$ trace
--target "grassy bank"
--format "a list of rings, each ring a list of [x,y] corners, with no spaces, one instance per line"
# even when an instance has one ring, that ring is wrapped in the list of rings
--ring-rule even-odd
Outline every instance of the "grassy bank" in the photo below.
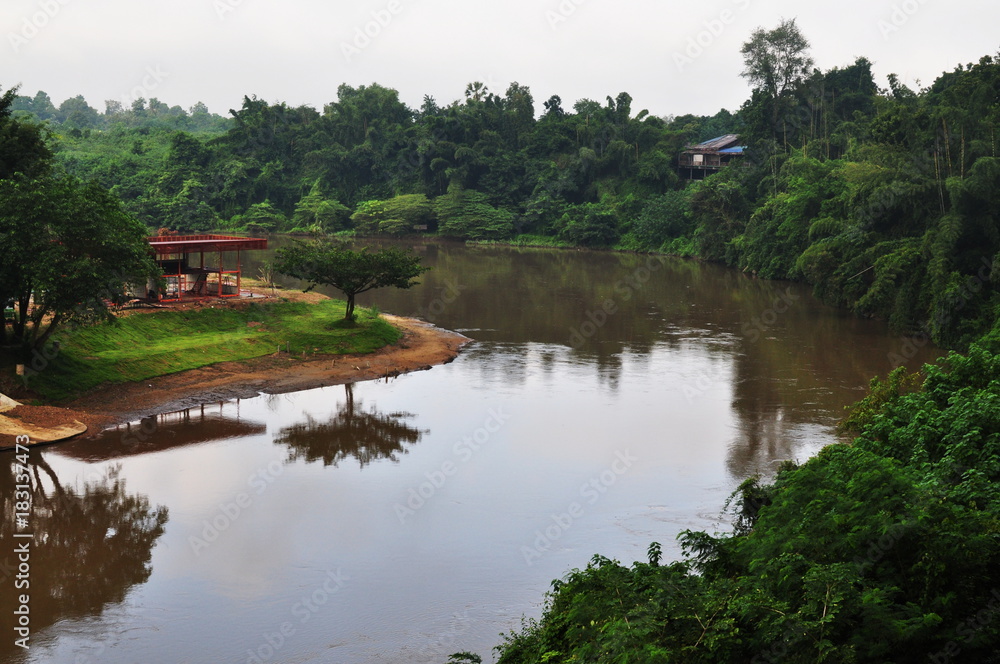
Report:
[[[514,237],[508,240],[468,240],[467,244],[472,245],[495,246],[532,247],[555,248],[578,248],[574,244],[549,236],[521,234]]]
[[[357,310],[357,325],[349,326],[342,322],[345,306],[343,301],[330,300],[317,303],[283,301],[249,305],[241,308],[211,308],[138,314],[123,318],[112,324],[104,324],[63,333],[59,339],[61,352],[43,370],[29,379],[28,386],[47,400],[59,401],[71,398],[99,385],[138,381],[226,361],[245,360],[285,351],[294,357],[316,354],[369,353],[396,341],[401,334],[388,323],[365,310]]]

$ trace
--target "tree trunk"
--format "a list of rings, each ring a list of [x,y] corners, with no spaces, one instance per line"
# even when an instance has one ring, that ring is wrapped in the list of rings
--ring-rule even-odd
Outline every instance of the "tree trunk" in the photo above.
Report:
[[[62,320],[62,316],[59,314],[54,314],[49,324],[40,335],[39,332],[41,323],[39,323],[35,326],[34,333],[34,340],[32,343],[32,347],[40,350],[46,343]]]
[[[347,300],[347,306],[345,316],[345,320],[354,322],[355,298],[355,293],[345,293]]]

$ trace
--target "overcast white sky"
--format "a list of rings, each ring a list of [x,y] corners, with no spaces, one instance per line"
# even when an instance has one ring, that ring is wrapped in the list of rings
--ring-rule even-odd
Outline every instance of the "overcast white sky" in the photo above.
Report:
[[[851,0],[812,2],[781,0],[328,0],[0,0],[0,86],[6,89],[20,83],[22,95],[45,89],[56,104],[80,93],[101,112],[107,99],[129,102],[137,93],[186,108],[201,100],[216,114],[240,107],[244,95],[318,108],[335,99],[338,84],[380,84],[398,90],[404,103],[417,108],[427,93],[443,105],[462,97],[466,83],[479,79],[501,95],[512,80],[531,87],[538,113],[550,95],[560,94],[567,109],[579,98],[604,99],[625,90],[634,97],[633,111],[647,109],[654,114],[713,114],[723,107],[734,111],[749,95],[738,50],[756,26],[773,27],[783,17],[797,17],[818,67],[824,70],[850,64],[860,55],[873,60],[878,83],[884,87],[886,74],[896,73],[911,85],[929,85],[941,72],[1000,51],[1000,4],[994,0]]]

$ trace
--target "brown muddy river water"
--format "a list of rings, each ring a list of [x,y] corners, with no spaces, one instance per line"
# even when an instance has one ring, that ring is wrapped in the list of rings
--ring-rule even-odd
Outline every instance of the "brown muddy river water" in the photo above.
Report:
[[[833,428],[844,407],[862,396],[871,376],[887,374],[898,355],[912,355],[911,367],[938,356],[933,348],[913,349],[879,322],[860,320],[815,302],[805,287],[759,280],[699,262],[618,254],[429,244],[416,247],[433,270],[411,291],[376,291],[363,301],[400,315],[419,315],[477,340],[451,364],[389,380],[206,405],[89,440],[44,448],[31,455],[34,467],[36,537],[30,563],[31,650],[14,647],[16,561],[11,538],[13,514],[4,514],[2,663],[444,663],[452,652],[472,649],[491,661],[491,648],[525,616],[537,617],[550,582],[598,553],[627,563],[644,558],[649,542],[660,541],[668,558],[680,556],[674,537],[683,529],[724,529],[723,501],[751,473],[771,474],[782,459],[804,460],[835,439]],[[4,497],[15,492],[12,471],[0,474]]]

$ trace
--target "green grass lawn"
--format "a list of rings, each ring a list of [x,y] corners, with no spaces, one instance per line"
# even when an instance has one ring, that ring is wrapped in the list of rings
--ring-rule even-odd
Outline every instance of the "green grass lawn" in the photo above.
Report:
[[[286,351],[294,357],[316,354],[369,353],[398,340],[400,333],[387,322],[360,308],[356,310],[357,325],[350,326],[342,322],[346,304],[336,299],[317,303],[291,302],[285,301],[250,305],[244,309],[210,308],[131,315],[115,322],[63,332],[57,336],[62,348],[57,357],[41,372],[31,377],[28,386],[47,400],[58,401],[69,399],[101,384],[133,382],[225,361],[243,360]]]

